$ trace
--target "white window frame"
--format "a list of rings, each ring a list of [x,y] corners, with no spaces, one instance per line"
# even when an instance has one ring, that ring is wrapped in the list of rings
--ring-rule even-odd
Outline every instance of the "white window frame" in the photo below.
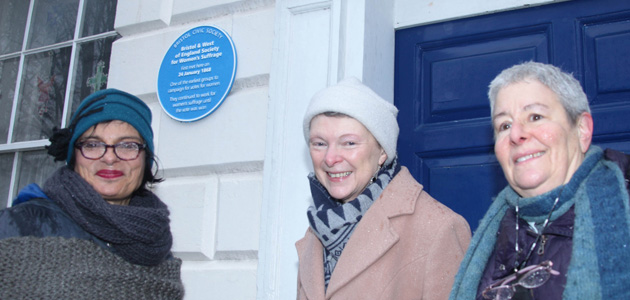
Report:
[[[114,30],[86,37],[81,37],[84,10],[87,0],[79,0],[78,10],[73,39],[58,43],[31,49],[27,49],[28,42],[35,5],[35,1],[46,1],[44,0],[30,0],[29,5],[23,40],[21,50],[18,52],[0,55],[0,60],[4,60],[19,57],[19,62],[12,107],[6,144],[0,144],[0,154],[12,153],[14,154],[8,195],[0,195],[0,197],[7,197],[7,206],[11,206],[11,201],[17,194],[19,188],[18,183],[20,164],[23,153],[29,151],[43,150],[50,142],[46,139],[28,141],[12,142],[13,133],[18,110],[18,102],[22,85],[22,75],[26,56],[51,50],[59,49],[71,46],[71,51],[69,67],[69,71],[66,88],[64,92],[64,105],[60,127],[64,128],[68,119],[69,109],[75,74],[75,65],[77,61],[77,48],[81,44],[97,40],[118,36],[120,34]]]

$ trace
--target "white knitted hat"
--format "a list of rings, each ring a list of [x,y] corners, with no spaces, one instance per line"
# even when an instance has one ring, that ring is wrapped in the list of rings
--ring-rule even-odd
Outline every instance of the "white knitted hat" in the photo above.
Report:
[[[375,138],[387,154],[388,158],[385,164],[389,164],[396,156],[396,151],[399,129],[396,117],[398,112],[396,107],[379,96],[372,90],[363,84],[356,77],[349,77],[332,86],[325,88],[314,95],[306,111],[303,121],[303,129],[306,142],[309,143],[311,120],[316,116],[322,113],[329,112],[343,113],[357,120],[365,126]]]

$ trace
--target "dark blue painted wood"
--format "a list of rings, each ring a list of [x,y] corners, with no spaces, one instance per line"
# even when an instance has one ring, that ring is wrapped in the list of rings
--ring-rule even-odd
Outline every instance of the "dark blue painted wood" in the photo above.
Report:
[[[608,0],[576,0],[400,30],[396,32],[395,103],[400,111],[398,119],[401,129],[398,148],[401,161],[434,197],[464,216],[474,230],[494,196],[507,184],[494,155],[486,86],[503,69],[520,62],[531,60],[554,64],[571,73],[582,83],[589,99],[595,121],[594,143],[630,152],[630,45],[630,1]]]

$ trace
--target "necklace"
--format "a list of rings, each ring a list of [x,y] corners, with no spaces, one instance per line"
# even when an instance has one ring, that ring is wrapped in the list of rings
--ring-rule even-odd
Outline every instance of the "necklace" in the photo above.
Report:
[[[524,260],[519,264],[515,263],[514,271],[516,272],[522,268],[530,258],[532,253],[543,234],[549,224],[549,220],[556,206],[559,201],[559,198],[562,192],[563,187],[555,199],[550,211],[545,220],[542,227],[539,231],[537,236],[528,253]],[[518,255],[519,251],[520,253],[518,240],[519,236],[519,203],[520,197],[519,197],[516,204],[515,208],[516,216],[516,223],[515,227],[516,231],[515,250]]]

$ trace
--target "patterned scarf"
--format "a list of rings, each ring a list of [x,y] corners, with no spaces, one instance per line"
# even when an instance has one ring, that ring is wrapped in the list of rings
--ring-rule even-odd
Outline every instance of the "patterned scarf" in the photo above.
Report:
[[[327,191],[316,178],[314,173],[310,173],[308,177],[310,181],[311,191],[314,205],[309,207],[307,214],[310,226],[318,237],[324,247],[324,264],[325,286],[327,287],[332,273],[345,246],[358,223],[375,200],[378,199],[385,187],[400,170],[397,157],[387,166],[382,168],[377,174],[374,181],[366,187],[362,194],[355,199],[345,203],[341,203],[333,199]]]
[[[86,231],[111,245],[116,253],[131,263],[149,266],[157,265],[166,259],[170,252],[172,241],[168,217],[169,212],[165,204],[154,194],[148,191],[139,195],[134,195],[127,206],[113,205],[106,202],[79,174],[65,166],[60,168],[44,183],[43,190],[47,196],[54,201],[67,213]]]
[[[630,212],[628,194],[625,187],[624,177],[616,164],[603,158],[603,151],[598,146],[591,146],[583,162],[567,184],[542,195],[519,200],[520,214],[526,221],[541,221],[549,211],[552,202],[562,189],[561,201],[550,219],[555,220],[575,204],[575,213],[572,254],[567,275],[567,283],[563,293],[563,299],[630,299],[630,291],[627,287],[627,283],[630,279],[630,269],[625,267],[630,259]],[[514,190],[508,185],[497,197],[491,205],[476,231],[455,279],[450,299],[474,299],[483,271],[496,243],[496,233],[506,211],[513,206],[518,196]]]

